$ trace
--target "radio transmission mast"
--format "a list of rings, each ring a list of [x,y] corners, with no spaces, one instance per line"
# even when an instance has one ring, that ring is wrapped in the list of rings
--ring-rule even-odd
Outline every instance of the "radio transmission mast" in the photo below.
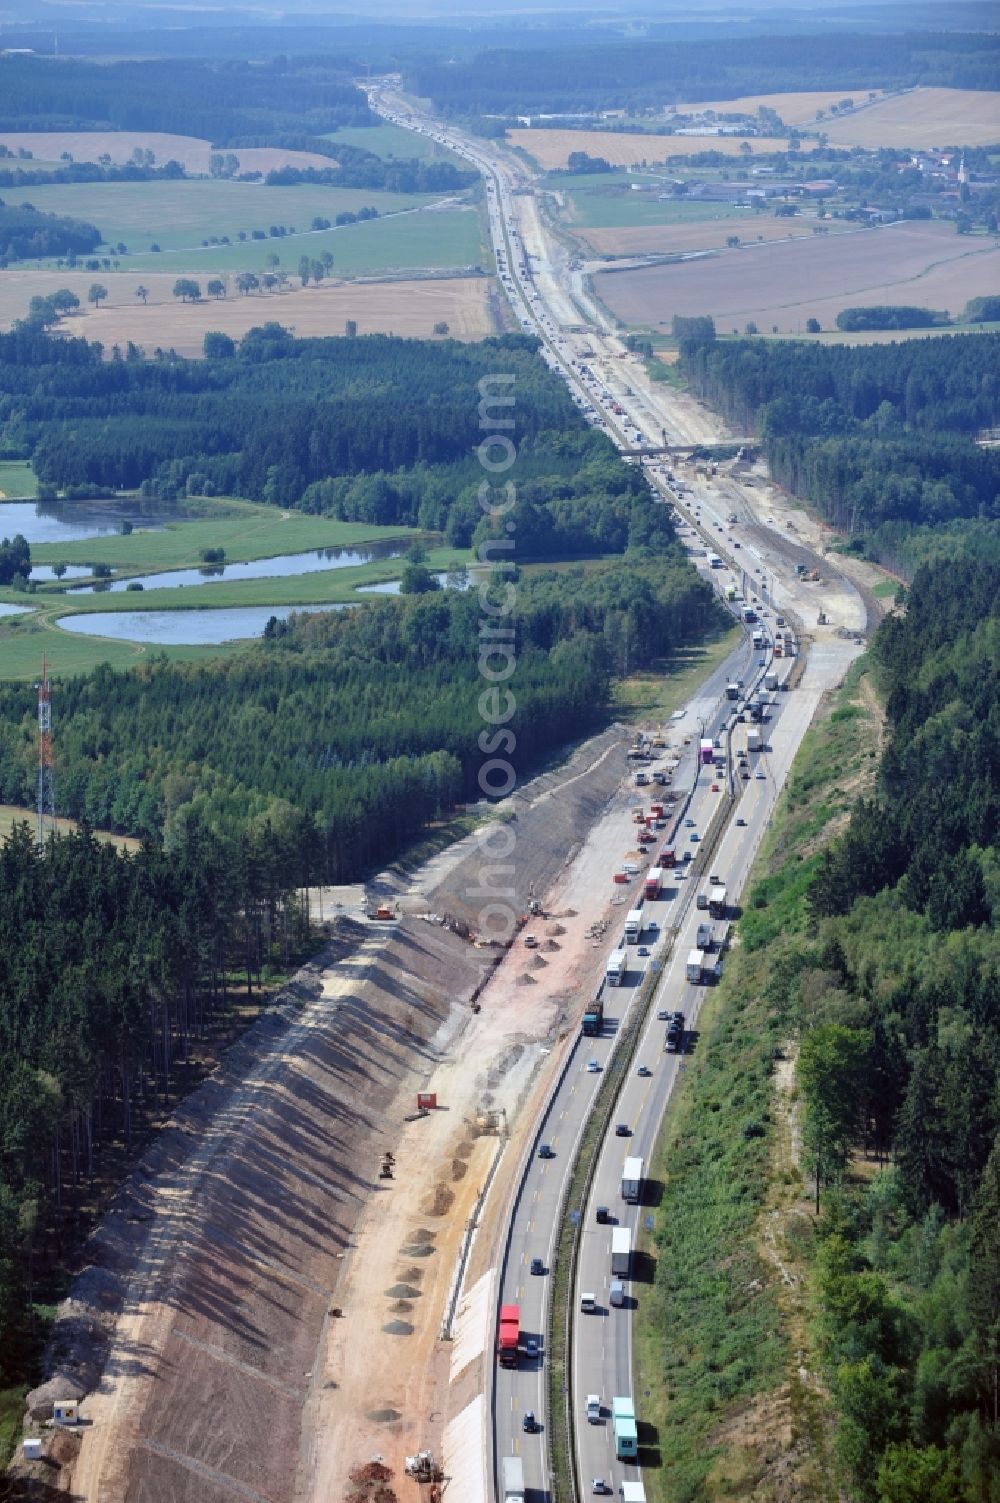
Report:
[[[38,709],[39,743],[37,828],[37,843],[40,851],[44,851],[47,835],[55,831],[55,814],[51,724],[51,705],[50,690],[45,659],[43,654],[41,680],[38,685]]]

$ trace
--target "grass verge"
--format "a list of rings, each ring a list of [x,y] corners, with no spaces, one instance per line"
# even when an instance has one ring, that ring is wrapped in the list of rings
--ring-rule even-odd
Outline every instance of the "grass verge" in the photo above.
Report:
[[[180,518],[162,530],[145,530],[138,526],[127,536],[112,534],[74,541],[31,545],[33,562],[79,564],[106,563],[114,568],[136,573],[169,568],[200,565],[202,549],[223,547],[227,562],[239,562],[310,550],[360,545],[416,536],[415,530],[402,527],[381,527],[311,516],[234,498],[200,499],[193,503],[201,514],[197,519]]]
[[[154,646],[140,643],[74,635],[58,628],[53,615],[42,612],[27,616],[0,619],[0,679],[11,681],[37,681],[44,653],[50,675],[59,678],[86,673],[103,663],[119,669],[139,666],[153,656],[163,656],[174,662],[196,662],[244,650],[245,642],[231,642],[215,646]]]
[[[685,704],[702,681],[722,663],[740,642],[740,628],[734,627],[705,643],[684,649],[647,670],[632,676],[616,685],[615,712],[621,719],[630,722],[664,721]]]
[[[19,1384],[10,1387],[0,1388],[0,1474],[4,1471],[13,1457],[17,1445],[22,1433],[22,1425],[25,1398],[28,1391],[28,1384]]]
[[[0,499],[33,499],[37,494],[37,481],[29,461],[0,461]],[[2,528],[2,513],[0,513],[0,528]]]
[[[807,1203],[788,1124],[794,1092],[782,1060],[796,1027],[801,976],[816,964],[805,897],[809,876],[847,801],[871,783],[879,724],[862,688],[863,666],[856,666],[806,737],[758,861],[723,981],[705,1000],[693,1057],[685,1064],[651,1160],[650,1175],[664,1186],[652,1234],[640,1233],[639,1251],[655,1259],[654,1286],[635,1323],[634,1390],[644,1425],[640,1431],[649,1503],[692,1503],[725,1498],[760,1503],[793,1496],[826,1499],[824,1394],[801,1374],[814,1366],[796,1290],[804,1275],[803,1251],[811,1232]]]

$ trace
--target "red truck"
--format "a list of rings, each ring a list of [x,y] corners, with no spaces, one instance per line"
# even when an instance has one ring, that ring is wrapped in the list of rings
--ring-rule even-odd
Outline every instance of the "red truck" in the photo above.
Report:
[[[660,850],[657,861],[657,865],[662,869],[666,869],[673,868],[675,864],[675,852],[673,847],[665,845]]]
[[[500,1306],[500,1314],[497,1346],[500,1365],[510,1367],[517,1366],[520,1329],[520,1313],[518,1305],[506,1304]]]

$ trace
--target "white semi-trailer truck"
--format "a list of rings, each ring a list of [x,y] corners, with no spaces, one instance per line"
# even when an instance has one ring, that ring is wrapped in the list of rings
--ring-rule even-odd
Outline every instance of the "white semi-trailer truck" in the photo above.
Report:
[[[502,1495],[503,1503],[524,1503],[525,1493],[522,1457],[511,1455],[502,1457],[502,1479],[503,1491]]]
[[[612,1232],[611,1255],[611,1272],[614,1277],[625,1278],[630,1275],[632,1244],[632,1233],[630,1228],[622,1226],[615,1226]]]
[[[631,1157],[626,1159],[623,1166],[621,1191],[622,1197],[626,1202],[635,1204],[640,1201],[642,1190],[643,1168],[643,1159],[639,1157]]]

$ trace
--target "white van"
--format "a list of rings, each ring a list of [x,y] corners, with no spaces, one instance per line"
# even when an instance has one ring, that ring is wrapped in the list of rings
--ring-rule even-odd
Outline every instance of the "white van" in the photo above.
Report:
[[[599,1395],[593,1394],[588,1394],[586,1400],[586,1410],[588,1423],[593,1424],[599,1423],[601,1418],[601,1403]]]
[[[581,1296],[581,1313],[595,1313],[597,1308],[595,1294],[584,1292]]]
[[[613,1280],[610,1285],[610,1293],[609,1298],[611,1306],[620,1308],[624,1306],[625,1300],[625,1289],[624,1282],[620,1280]]]

